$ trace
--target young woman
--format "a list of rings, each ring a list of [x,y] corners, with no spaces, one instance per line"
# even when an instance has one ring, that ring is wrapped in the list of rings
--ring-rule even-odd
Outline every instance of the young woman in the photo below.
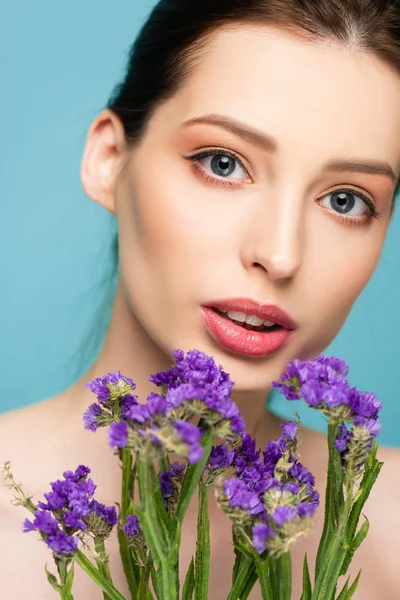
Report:
[[[120,472],[103,431],[93,436],[83,430],[82,414],[93,398],[84,385],[90,379],[118,369],[136,381],[139,396],[145,398],[151,390],[147,375],[169,367],[173,350],[197,348],[213,355],[236,382],[234,397],[260,447],[280,434],[279,420],[265,411],[265,399],[270,387],[293,357],[310,358],[322,353],[340,330],[351,308],[377,266],[392,214],[400,169],[400,7],[394,2],[375,0],[162,0],[155,8],[131,50],[126,77],[89,129],[80,178],[87,195],[115,215],[118,224],[119,280],[110,326],[100,357],[83,379],[64,393],[45,402],[0,417],[0,457],[12,461],[14,472],[36,498],[66,469],[82,463],[90,465],[100,500],[111,505],[118,497]],[[400,531],[398,450],[380,449],[385,466],[367,507],[372,529],[351,570],[364,568],[356,599],[394,598],[400,596],[400,577],[397,562],[397,538]],[[20,533],[24,514],[9,505],[9,495],[1,493],[0,597],[53,599],[42,566],[50,558],[45,546]],[[231,576],[230,525],[213,504],[211,508],[213,556],[210,600],[226,598]],[[316,476],[318,488],[323,491],[326,457],[324,436],[307,430],[303,437],[302,460]],[[301,560],[306,550],[312,557],[318,541],[323,511],[321,506],[316,531],[294,549],[294,598],[300,597]],[[183,535],[182,570],[186,569],[195,547],[195,505]],[[77,570],[75,598],[101,598],[101,594]],[[125,592],[115,538],[109,546],[114,579]]]

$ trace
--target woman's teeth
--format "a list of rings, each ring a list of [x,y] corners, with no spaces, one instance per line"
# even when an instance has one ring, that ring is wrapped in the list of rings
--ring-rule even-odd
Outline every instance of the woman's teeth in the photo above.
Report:
[[[264,320],[254,315],[248,315],[242,312],[234,311],[220,310],[220,312],[224,314],[232,320],[238,323],[250,325],[256,327],[271,327],[276,326],[276,323],[268,320]]]

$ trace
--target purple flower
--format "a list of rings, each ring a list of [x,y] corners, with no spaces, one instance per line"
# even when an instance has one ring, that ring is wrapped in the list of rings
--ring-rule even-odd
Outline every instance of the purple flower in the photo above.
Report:
[[[272,513],[272,517],[278,526],[282,526],[285,522],[294,520],[297,514],[296,509],[290,506],[286,506],[282,505],[277,507]]]
[[[165,416],[167,411],[167,403],[161,395],[152,392],[148,397],[146,403],[142,404],[133,404],[124,410],[124,418],[141,424],[152,420],[157,416]]]
[[[286,442],[281,438],[277,441],[271,441],[267,443],[265,449],[263,453],[264,459],[264,464],[269,465],[275,466],[283,455],[286,450]]]
[[[83,417],[84,423],[84,429],[95,432],[99,428],[98,421],[98,417],[102,414],[102,410],[99,404],[93,402],[85,412]]]
[[[354,420],[354,425],[358,427],[363,427],[368,430],[372,438],[378,436],[380,432],[381,428],[381,424],[374,419],[369,419],[361,416],[357,416]]]
[[[73,554],[77,548],[78,543],[78,539],[75,537],[67,535],[64,531],[58,530],[54,535],[50,535],[46,540],[46,543],[49,548],[52,549],[55,554]]]
[[[208,464],[209,468],[212,469],[226,468],[231,466],[235,456],[235,450],[230,450],[226,444],[221,444],[212,448],[209,459]]]
[[[121,417],[122,419],[126,419],[126,413],[133,407],[137,405],[138,405],[138,400],[137,396],[130,394],[128,394],[122,398],[121,407]]]
[[[280,425],[280,426],[283,430],[284,435],[286,436],[288,440],[293,441],[295,440],[297,433],[298,429],[298,425],[292,421],[287,421]]]
[[[191,423],[179,420],[174,424],[174,428],[182,440],[182,442],[188,446],[188,456],[189,462],[194,463],[198,462],[202,458],[203,454],[203,449],[200,442],[202,435],[201,430],[196,426]]]
[[[91,513],[95,513],[103,519],[112,527],[117,521],[117,515],[114,507],[107,507],[92,499],[96,486],[88,476],[90,469],[83,465],[79,465],[75,471],[66,470],[63,474],[64,478],[50,483],[52,491],[44,495],[47,501],[38,503],[38,508],[35,512],[33,522],[26,519],[22,531],[27,532],[36,530],[40,532],[46,544],[57,554],[68,554],[76,550],[79,534],[89,529],[92,533],[90,518]]]
[[[292,483],[288,482],[283,485],[282,488],[283,491],[287,491],[295,495],[299,494],[300,490],[300,487],[298,483]]]
[[[33,523],[27,519],[25,519],[24,524],[24,532],[27,532],[35,530],[39,531],[44,534],[49,535],[55,535],[58,529],[58,521],[52,516],[50,512],[39,510],[35,510]]]
[[[96,513],[97,515],[108,523],[110,527],[114,527],[117,523],[118,519],[115,507],[113,506],[108,507],[100,503],[94,499],[90,502],[89,507],[90,511]]]
[[[109,446],[112,448],[126,448],[128,441],[128,425],[123,421],[119,421],[121,422],[116,422],[111,424],[109,430]]]
[[[309,516],[313,516],[316,512],[317,506],[315,503],[306,502],[302,502],[302,503],[297,504],[296,509],[297,509],[297,513],[301,518],[305,518]]]
[[[224,492],[227,499],[228,499],[231,506],[240,508],[246,511],[251,515],[259,514],[263,512],[264,508],[257,493],[249,491],[244,481],[238,478],[224,480]]]
[[[186,469],[186,465],[178,462],[177,461],[170,464],[171,468],[175,476],[178,476],[182,474]]]
[[[252,542],[254,547],[259,554],[262,554],[266,548],[266,543],[269,539],[275,535],[275,532],[273,528],[264,523],[259,523],[253,527],[252,532]]]
[[[87,527],[86,523],[81,519],[81,515],[73,510],[66,510],[63,516],[63,524],[67,527],[76,530],[81,529],[79,530],[86,531]]]
[[[343,424],[339,426],[339,436],[335,441],[335,445],[339,452],[344,453],[345,453],[348,443],[352,437],[352,435],[345,425]]]
[[[103,377],[97,378],[87,383],[86,387],[95,394],[97,395],[98,402],[101,404],[111,399],[113,393],[117,395],[119,390],[121,397],[125,396],[129,393],[134,390],[136,386],[132,380],[122,375],[120,371],[116,372],[111,372]]]
[[[135,537],[140,534],[141,531],[138,519],[136,515],[128,515],[126,519],[126,521],[123,527],[124,530],[128,538],[132,538]]]
[[[230,396],[234,384],[230,380],[229,375],[222,370],[222,367],[217,367],[213,358],[198,350],[190,350],[186,356],[182,350],[175,350],[173,354],[177,363],[170,369],[151,376],[149,380],[158,386],[177,387],[188,382],[195,385],[202,385],[209,384],[225,391],[226,398]]]

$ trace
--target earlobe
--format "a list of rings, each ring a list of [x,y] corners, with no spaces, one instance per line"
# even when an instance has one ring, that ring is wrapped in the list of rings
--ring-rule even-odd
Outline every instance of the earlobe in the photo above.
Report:
[[[101,112],[92,123],[88,132],[81,165],[81,182],[86,193],[89,197],[115,215],[115,185],[117,175],[120,169],[125,143],[124,133],[122,123],[116,114],[107,109]]]

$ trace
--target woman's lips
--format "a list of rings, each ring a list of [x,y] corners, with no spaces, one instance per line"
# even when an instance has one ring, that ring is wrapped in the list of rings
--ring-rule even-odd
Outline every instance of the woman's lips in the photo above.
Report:
[[[288,330],[294,330],[297,326],[294,320],[286,313],[276,305],[257,302],[254,300],[247,298],[236,298],[210,302],[207,302],[206,306],[215,308],[221,311],[236,311],[244,313],[247,315],[254,315],[263,320],[267,320],[272,321]]]
[[[282,326],[281,329],[273,331],[255,331],[246,329],[230,320],[229,318],[220,314],[209,306],[203,306],[202,309],[205,326],[212,338],[224,348],[234,353],[249,356],[265,356],[277,351],[287,343],[295,327],[294,322],[282,312],[276,312],[274,316],[279,317],[279,323],[276,318],[272,318],[271,310],[268,315],[266,310],[255,312],[253,303],[253,309],[249,311],[250,306],[243,310],[244,304],[235,303],[235,306],[228,307],[226,303],[219,302],[212,305],[220,310],[234,310],[258,316],[266,320],[270,320],[280,325],[284,322],[288,325],[293,325],[289,328]]]

